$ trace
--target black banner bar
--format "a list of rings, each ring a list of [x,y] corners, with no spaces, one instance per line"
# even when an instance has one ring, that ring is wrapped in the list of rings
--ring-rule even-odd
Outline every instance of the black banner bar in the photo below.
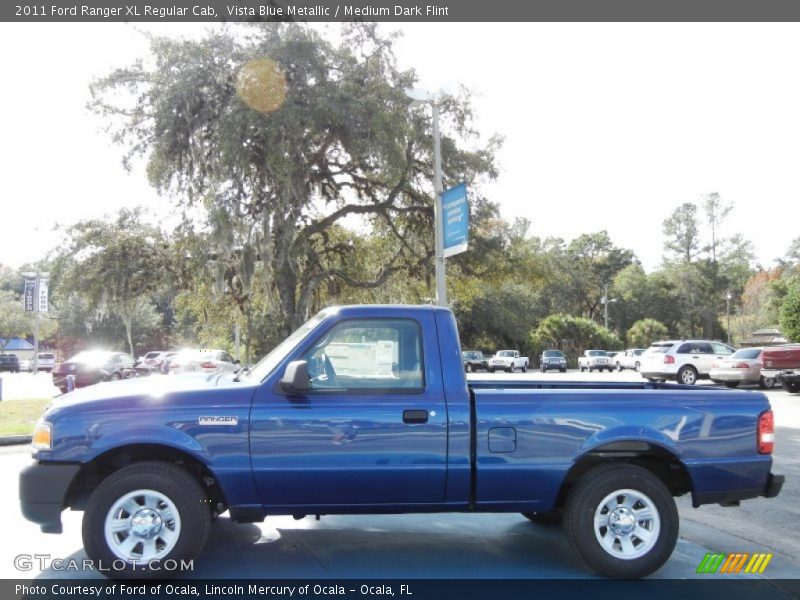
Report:
[[[645,22],[656,21],[705,22],[800,21],[800,3],[796,0],[451,0],[211,0],[44,0],[40,2],[12,0],[0,3],[0,22],[88,22],[93,21],[140,22],[212,22],[283,21],[316,22],[380,21],[389,22],[484,22],[528,21],[537,22]]]

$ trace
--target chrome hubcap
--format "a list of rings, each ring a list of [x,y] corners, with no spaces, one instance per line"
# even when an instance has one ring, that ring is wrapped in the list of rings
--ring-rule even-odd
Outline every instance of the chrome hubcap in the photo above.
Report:
[[[657,509],[651,499],[640,491],[628,489],[621,489],[608,494],[599,504],[595,512],[594,521],[594,530],[596,538],[604,550],[614,557],[626,560],[636,559],[648,553],[657,541],[660,529],[660,520]]]
[[[157,534],[162,529],[163,520],[158,512],[149,508],[138,510],[131,519],[131,532],[135,535],[142,538],[150,538]]]
[[[161,492],[143,489],[131,492],[119,498],[107,513],[104,529],[106,542],[115,556],[128,562],[146,562],[163,558],[169,554],[175,546],[179,538],[181,525],[180,516],[174,503]]]

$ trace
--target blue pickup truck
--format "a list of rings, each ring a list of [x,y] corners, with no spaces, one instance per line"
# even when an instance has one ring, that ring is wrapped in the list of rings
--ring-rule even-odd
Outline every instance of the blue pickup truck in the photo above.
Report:
[[[763,393],[654,383],[574,382],[512,380],[466,381],[455,319],[448,309],[426,306],[357,306],[327,308],[308,321],[250,370],[240,375],[174,376],[103,383],[57,397],[34,430],[34,463],[20,474],[22,513],[46,532],[61,533],[61,511],[68,508],[85,511],[81,533],[88,556],[102,565],[115,565],[114,577],[150,577],[170,574],[157,566],[167,560],[191,560],[205,547],[212,519],[226,511],[235,522],[257,522],[269,515],[305,515],[436,512],[517,512],[536,522],[561,521],[575,550],[591,569],[610,577],[642,577],[655,571],[669,559],[678,537],[678,515],[673,497],[691,493],[693,504],[737,505],[742,499],[777,496],[785,478],[771,472],[774,429],[769,403]]]

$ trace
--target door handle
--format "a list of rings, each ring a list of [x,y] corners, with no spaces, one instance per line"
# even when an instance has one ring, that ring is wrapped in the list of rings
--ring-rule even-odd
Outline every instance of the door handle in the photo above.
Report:
[[[696,360],[700,358],[699,356],[692,356],[692,358]]]
[[[418,424],[427,423],[428,419],[428,410],[403,410],[403,422],[410,424]]]

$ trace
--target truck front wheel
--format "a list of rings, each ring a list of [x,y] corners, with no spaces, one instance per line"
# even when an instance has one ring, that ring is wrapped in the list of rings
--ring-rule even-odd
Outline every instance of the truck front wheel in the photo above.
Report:
[[[649,471],[638,466],[617,463],[600,466],[588,472],[570,492],[565,508],[564,521],[567,535],[575,551],[592,569],[606,576],[620,578],[638,578],[651,574],[662,566],[671,556],[677,540],[679,518],[673,497],[664,484]]]
[[[798,382],[792,381],[794,382],[784,382],[784,386],[789,393],[800,393],[800,382]]]
[[[122,579],[167,577],[179,574],[172,566],[193,560],[205,545],[210,529],[211,514],[206,496],[198,482],[183,469],[167,463],[148,461],[126,466],[103,480],[89,498],[82,524],[83,543],[88,556],[97,564],[112,569],[113,577]]]

